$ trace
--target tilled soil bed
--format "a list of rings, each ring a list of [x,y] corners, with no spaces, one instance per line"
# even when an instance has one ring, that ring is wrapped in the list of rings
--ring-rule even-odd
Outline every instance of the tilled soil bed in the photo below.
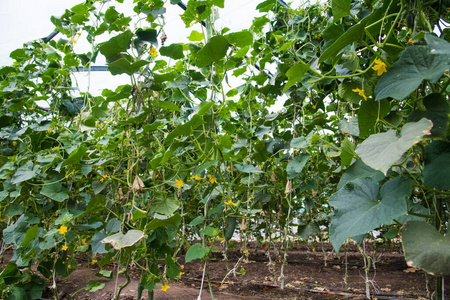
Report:
[[[343,246],[339,258],[332,250],[329,244],[315,244],[295,243],[288,252],[287,263],[284,268],[284,289],[281,288],[281,271],[284,252],[280,249],[271,252],[269,257],[266,244],[253,244],[249,246],[248,259],[244,259],[239,244],[235,248],[228,251],[226,261],[219,245],[206,264],[206,276],[203,276],[204,264],[200,259],[185,264],[184,256],[180,255],[178,262],[184,266],[179,280],[171,281],[167,284],[170,288],[166,291],[160,290],[160,284],[155,288],[154,299],[198,299],[203,279],[202,299],[216,299],[220,300],[245,299],[364,299],[366,294],[366,282],[363,256],[354,245],[348,245],[346,250]],[[428,276],[428,292],[427,288],[427,277],[423,271],[407,266],[399,245],[391,247],[385,247],[367,251],[372,261],[369,272],[368,282],[372,299],[431,299],[434,287],[434,277]],[[126,281],[122,273],[118,275],[113,265],[104,268],[113,271],[113,279],[95,277],[99,267],[91,265],[86,258],[79,256],[77,269],[67,278],[58,278],[56,291],[46,289],[45,298],[98,300],[113,299],[119,285]],[[135,266],[128,269],[132,281],[120,293],[119,299],[136,299],[140,272]],[[92,292],[82,289],[87,286],[90,280],[104,282],[105,286],[100,290]],[[234,272],[228,272],[239,262]],[[450,297],[450,289],[446,290],[446,296]],[[8,262],[6,258],[2,267]],[[147,299],[146,292],[143,299]]]

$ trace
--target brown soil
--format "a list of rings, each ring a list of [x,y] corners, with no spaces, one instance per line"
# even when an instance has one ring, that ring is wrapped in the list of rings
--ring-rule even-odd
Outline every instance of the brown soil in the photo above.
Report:
[[[235,274],[230,274],[223,284],[221,283],[227,273],[227,267],[232,268],[243,255],[238,246],[232,251],[228,252],[228,262],[224,261],[222,253],[219,249],[211,255],[206,267],[206,273],[209,277],[214,298],[211,296],[207,278],[205,276],[201,299],[215,299],[221,300],[248,299],[365,299],[365,276],[363,256],[352,246],[347,252],[347,286],[345,282],[346,265],[344,247],[339,259],[328,244],[322,249],[320,243],[314,247],[310,244],[299,243],[292,245],[284,271],[285,277],[285,289],[280,288],[280,273],[283,251],[277,256],[275,251],[271,251],[271,256],[275,269],[275,275],[269,261],[268,252],[263,249],[268,245],[252,245],[249,252],[248,261],[242,260]],[[373,299],[429,299],[430,295],[426,288],[426,277],[424,272],[407,266],[400,248],[398,246],[391,248],[384,248],[369,252],[375,260],[375,270],[372,264],[369,272],[370,290]],[[115,271],[112,279],[95,277],[99,269],[89,264],[87,260],[79,258],[78,267],[68,278],[57,278],[56,299],[69,299],[98,300],[113,299],[117,286],[125,282],[125,278],[121,273],[117,279]],[[199,260],[185,263],[183,255],[179,259],[180,265],[184,265],[183,274],[180,280],[168,282],[170,288],[164,292],[157,286],[154,292],[154,299],[198,299],[203,273],[203,262]],[[136,299],[140,271],[132,266],[129,271],[131,283],[122,290],[119,299]],[[95,292],[90,292],[83,289],[91,279],[105,283],[105,288]],[[54,298],[54,291],[46,290],[45,298]],[[430,285],[433,290],[434,278],[430,277]],[[147,293],[144,293],[143,299],[147,299]],[[447,298],[450,295],[447,289]],[[114,270],[112,265],[110,270]]]

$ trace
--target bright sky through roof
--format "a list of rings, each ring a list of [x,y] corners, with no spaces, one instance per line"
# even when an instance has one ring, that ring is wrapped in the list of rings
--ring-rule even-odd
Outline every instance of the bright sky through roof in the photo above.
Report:
[[[27,42],[45,37],[54,31],[54,26],[50,20],[51,16],[61,16],[67,10],[83,1],[77,0],[0,0],[0,26],[1,30],[0,51],[0,66],[10,65],[12,61],[9,57],[10,52],[20,47]],[[225,8],[219,10],[219,18],[214,26],[218,30],[227,27],[233,32],[249,28],[254,17],[262,15],[255,7],[264,0],[249,0],[245,1],[235,0],[225,0]],[[105,87],[114,90],[119,85],[130,83],[128,75],[122,75],[112,76],[107,70],[106,72],[76,73],[76,80],[81,92],[88,91],[97,96]],[[189,42],[187,38],[192,30],[202,31],[201,25],[197,24],[186,29],[179,16],[184,11],[177,5],[167,4],[166,9],[164,30],[167,35],[166,45],[179,42]],[[123,4],[115,2],[105,2],[104,12],[109,5],[114,5],[118,11],[132,16],[136,14],[132,10],[133,6],[131,0],[125,0]],[[85,36],[81,35],[74,47],[75,52],[84,53],[91,50],[89,43],[85,40]],[[95,64],[102,66],[106,65],[104,58],[99,56]],[[288,3],[293,7],[298,7],[301,1],[297,0]],[[238,80],[234,79],[232,84],[235,88]],[[60,33],[55,39],[64,38]]]

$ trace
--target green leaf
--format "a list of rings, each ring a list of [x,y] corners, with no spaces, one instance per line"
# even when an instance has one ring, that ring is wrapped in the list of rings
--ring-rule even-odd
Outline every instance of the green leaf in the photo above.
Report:
[[[289,160],[289,162],[286,168],[287,176],[288,174],[288,179],[291,179],[299,177],[310,156],[309,154],[303,153]]]
[[[340,153],[342,167],[346,167],[350,166],[351,163],[354,156],[356,145],[352,142],[346,137],[342,142],[341,145],[341,155]]]
[[[97,277],[101,277],[112,278],[112,271],[108,270],[100,270],[99,272],[95,274]]]
[[[320,228],[318,224],[314,222],[312,222],[306,225],[300,225],[298,226],[297,235],[301,237],[300,238],[306,241],[311,237],[315,237],[319,235],[320,233]]]
[[[444,39],[438,37],[433,34],[429,33],[425,34],[425,39],[427,43],[431,48],[431,54],[441,54],[450,55],[450,43]]]
[[[195,30],[194,29],[188,37],[187,37],[189,41],[195,42],[198,41],[202,41],[204,38],[204,34],[199,32]]]
[[[431,46],[415,45],[406,48],[400,55],[399,58],[380,79],[377,83],[375,89],[376,100],[383,99],[389,97],[400,100],[405,98],[419,87],[423,80],[428,80],[434,84],[450,66],[450,56],[443,54],[430,55],[432,50]]]
[[[201,68],[205,67],[213,63],[218,61],[226,55],[229,46],[229,42],[225,37],[221,36],[213,36],[208,42],[205,46],[196,53],[196,65]]]
[[[382,180],[385,176],[382,172],[374,170],[365,164],[363,162],[361,159],[359,159],[354,163],[345,171],[340,180],[338,184],[338,190],[340,189],[348,183],[360,178],[368,177],[373,179],[378,182]]]
[[[408,178],[396,177],[383,185],[380,191],[381,201],[378,199],[379,187],[379,183],[371,178],[361,178],[347,184],[341,189],[330,197],[329,204],[335,208],[335,213],[331,221],[330,228],[330,238],[336,252],[338,252],[345,240],[352,237],[364,234],[384,224],[390,224],[396,217],[407,214],[407,207],[405,199],[411,194],[413,181]]]
[[[183,50],[183,46],[180,44],[172,44],[168,46],[162,46],[160,49],[160,54],[164,56],[169,57],[176,60],[179,59],[184,58]]]
[[[227,35],[225,37],[228,41],[228,42],[236,47],[242,47],[249,46],[253,44],[253,34],[248,30],[243,30],[239,32],[234,32]]]
[[[101,44],[99,48],[100,52],[106,57],[108,61],[112,58],[117,57],[117,55],[123,52],[126,52],[130,47],[133,34],[130,30],[128,30],[112,38],[108,41]]]
[[[333,18],[334,22],[338,22],[340,19],[349,15],[350,15],[351,0],[332,0],[332,8]]]
[[[162,215],[171,215],[179,208],[180,204],[178,200],[174,198],[167,196],[159,196],[155,198],[155,199],[152,207],[155,212]]]
[[[101,193],[106,187],[107,186],[107,182],[95,181],[93,182],[92,183],[92,187],[95,195],[97,195]]]
[[[349,119],[348,121],[344,119],[340,121],[339,122],[339,127],[340,131],[344,134],[349,134],[354,136],[359,137],[359,132],[358,119],[354,117],[350,117],[350,121]]]
[[[433,127],[431,130],[431,136],[436,137],[441,137],[445,138],[447,135],[448,123],[448,119],[449,106],[445,98],[442,94],[434,93],[426,96],[423,100],[423,104],[427,110],[424,111],[420,110],[416,110],[411,113],[408,117],[408,122],[414,122],[418,121],[423,118],[429,119],[433,123]]]
[[[69,199],[69,195],[66,193],[66,189],[64,188],[60,182],[52,183],[46,182],[42,189],[41,190],[40,194],[45,196],[53,200],[58,202],[62,202],[65,200]]]
[[[342,82],[338,85],[338,95],[346,101],[351,103],[358,104],[359,104],[362,98],[359,94],[353,91],[353,89],[361,88],[362,86],[362,79],[358,77],[350,79],[349,79]]]
[[[40,168],[39,165],[34,165],[30,160],[23,165],[19,167],[12,177],[11,182],[12,184],[16,184],[16,185],[22,182],[26,181],[35,177],[37,173]]]
[[[401,158],[404,152],[405,152],[415,144],[421,140],[424,135],[429,135],[432,124],[428,119],[422,119],[418,122],[414,122],[405,124],[401,132],[401,138],[397,137],[396,130],[391,130],[383,133],[372,135],[363,142],[357,146],[356,152],[366,164],[376,170],[379,170],[386,174],[390,167]]]
[[[139,71],[139,69],[143,66],[147,65],[150,62],[143,60],[138,60],[138,61],[134,63],[130,63],[126,58],[121,58],[117,60],[108,64],[108,69],[111,73],[112,75],[125,74],[123,73],[130,75],[130,76]]]
[[[381,101],[375,101],[371,99],[366,100],[368,101],[362,101],[361,106],[358,112],[358,117],[359,135],[361,138],[365,138],[370,135],[374,133],[378,122],[388,115],[391,110],[389,102],[385,99]]]
[[[262,170],[257,168],[252,165],[246,164],[234,164],[235,169],[241,172],[246,173],[263,173],[263,171]]]
[[[440,233],[431,225],[422,221],[412,221],[406,223],[401,230],[402,242],[406,261],[408,266],[420,268],[435,276],[443,276],[450,275],[450,237],[444,236]]]
[[[186,263],[196,259],[202,259],[210,252],[210,248],[206,247],[202,247],[200,243],[196,243],[190,247],[186,253],[185,257],[185,261]]]
[[[105,284],[105,282],[96,281],[92,280],[91,279],[89,283],[84,289],[90,292],[95,292],[104,288]]]
[[[132,246],[135,244],[145,236],[144,232],[140,230],[129,230],[124,236],[124,234],[120,232],[107,237],[102,240],[101,243],[109,244],[114,247],[115,250],[119,250],[123,248]]]
[[[434,141],[425,147],[425,163],[423,171],[424,181],[424,185],[430,188],[433,188],[441,190],[450,190],[450,143],[443,141]]]
[[[292,139],[290,145],[291,148],[294,148],[299,149],[308,147],[310,144],[309,135],[308,137],[302,136],[301,137],[295,138]]]
[[[37,233],[39,228],[38,225],[35,225],[28,229],[22,242],[20,245],[20,247],[28,247],[28,246],[31,242],[33,240],[37,237]]]
[[[293,65],[286,73],[287,78],[288,76],[288,81],[285,86],[283,90],[284,94],[290,87],[294,85],[298,82],[302,80],[304,73],[310,69],[309,65],[305,64],[301,62],[301,63]]]
[[[150,230],[155,229],[161,227],[165,227],[171,225],[172,225],[176,226],[179,222],[181,220],[181,216],[178,214],[176,214],[172,216],[167,216],[155,215],[153,220],[149,223],[147,224],[146,229],[146,230]]]
[[[76,150],[71,153],[67,159],[65,159],[61,166],[62,167],[69,165],[79,164],[80,160],[81,160],[88,149],[88,148],[82,145],[80,145],[80,147]]]
[[[157,38],[158,34],[156,29],[150,29],[152,28],[146,29],[139,28],[136,32],[137,37],[141,40],[144,41],[148,42],[157,47],[158,43]]]

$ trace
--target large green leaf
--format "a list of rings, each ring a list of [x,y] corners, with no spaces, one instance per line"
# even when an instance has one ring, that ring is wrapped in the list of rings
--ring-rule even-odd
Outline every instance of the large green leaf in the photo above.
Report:
[[[139,61],[133,63],[129,62],[126,58],[121,58],[117,60],[108,64],[108,69],[111,73],[112,75],[125,74],[123,73],[130,75],[130,76],[139,71],[140,68],[148,64],[148,61],[142,60],[137,60]]]
[[[450,143],[443,141],[434,141],[425,147],[425,163],[423,171],[424,181],[424,185],[431,188],[446,190],[450,190]]]
[[[332,0],[332,10],[334,22],[338,21],[342,18],[347,16],[350,15],[351,0]]]
[[[62,202],[70,197],[68,195],[60,182],[52,183],[47,182],[42,188],[40,193],[43,195],[48,197],[53,200],[58,202]]]
[[[423,80],[428,80],[435,83],[450,66],[450,55],[444,54],[440,54],[430,55],[432,49],[430,46],[416,45],[408,47],[401,53],[399,58],[378,81],[375,90],[376,100],[383,99],[389,97],[400,100],[405,98],[419,87]]]
[[[354,78],[353,78],[345,80],[338,85],[338,95],[346,101],[352,103],[357,104],[361,101],[362,97],[357,93],[352,90],[354,89],[361,88],[362,84],[362,79],[358,77]]]
[[[124,234],[120,232],[107,237],[102,240],[101,242],[107,244],[107,243],[112,244],[110,245],[114,247],[114,249],[119,250],[123,248],[132,246],[135,244],[145,236],[144,232],[140,230],[129,230],[124,236]]]
[[[162,46],[160,49],[160,54],[164,56],[169,57],[176,60],[179,59],[184,58],[183,50],[183,46],[180,44],[172,44],[168,46]]]
[[[288,76],[288,81],[284,87],[283,92],[284,93],[285,92],[292,86],[298,82],[302,79],[305,72],[309,70],[309,65],[305,64],[301,62],[302,63],[296,64],[294,64],[286,73],[287,78]]]
[[[185,261],[186,263],[196,259],[200,259],[204,258],[209,252],[211,250],[207,247],[202,247],[200,243],[196,243],[190,247],[186,253],[185,257]]]
[[[448,118],[449,106],[445,98],[442,94],[434,93],[427,96],[423,99],[423,104],[426,109],[425,111],[421,110],[416,110],[411,113],[408,117],[408,122],[414,122],[418,121],[423,118],[429,119],[433,123],[433,127],[431,130],[431,136],[447,137],[448,122]]]
[[[382,172],[374,170],[368,166],[360,159],[358,159],[345,171],[340,180],[338,184],[338,189],[340,189],[348,183],[360,178],[369,177],[373,179],[378,182],[382,180],[385,176]]]
[[[371,178],[361,178],[347,184],[341,189],[330,197],[329,204],[334,207],[335,213],[331,221],[330,228],[330,238],[334,248],[338,253],[341,246],[348,238],[364,234],[384,224],[391,224],[392,220],[407,213],[407,207],[405,199],[411,194],[413,180],[406,178],[397,177],[389,181],[383,185],[380,191],[381,200],[379,200],[379,183]]]
[[[450,275],[450,237],[441,234],[431,225],[422,221],[412,221],[405,224],[401,231],[402,240],[405,257],[408,266],[420,268],[436,276],[443,276]]]
[[[243,47],[248,46],[253,44],[253,34],[248,30],[243,30],[239,32],[234,32],[229,34],[225,36],[229,43],[237,47]]]
[[[13,224],[9,226],[3,230],[3,237],[6,244],[10,244],[13,243],[17,245],[21,244],[24,240],[27,232],[31,225],[38,224],[40,221],[40,219],[34,215],[29,213],[20,216],[20,218]]]
[[[171,225],[176,225],[181,220],[181,216],[179,214],[175,214],[175,215],[168,217],[170,216],[155,215],[153,220],[149,223],[147,224],[146,229],[147,230],[155,229],[159,227],[165,227]]]
[[[391,110],[391,107],[388,101],[385,99],[381,101],[375,101],[371,99],[366,100],[368,101],[362,101],[361,106],[358,112],[358,117],[359,135],[361,138],[365,138],[370,135],[374,133],[378,122],[388,115]]]
[[[264,172],[260,169],[258,169],[252,165],[246,164],[235,164],[234,166],[238,171],[246,173],[262,173]]]
[[[413,122],[405,124],[401,132],[401,137],[397,137],[397,134],[395,130],[389,130],[388,132],[372,135],[362,143],[358,145],[355,152],[360,156],[364,163],[376,170],[379,170],[386,174],[390,167],[401,158],[404,152],[405,152],[415,144],[421,140],[424,135],[429,135],[432,124],[430,120],[422,119],[418,122]]]
[[[22,182],[26,181],[35,177],[37,173],[40,168],[39,165],[34,165],[31,161],[27,161],[24,165],[20,166],[14,174],[11,180],[12,185],[13,184],[18,184]]]
[[[70,165],[79,164],[80,160],[81,160],[88,149],[88,148],[82,145],[79,145],[81,146],[71,153],[68,158],[64,160],[64,161],[61,165],[61,167],[63,167],[67,165]]]
[[[229,42],[225,37],[221,36],[216,36],[211,38],[205,46],[196,53],[196,65],[201,68],[209,65],[213,63],[218,61],[226,55],[229,46]]]
[[[131,31],[128,30],[112,38],[108,41],[103,43],[99,48],[100,52],[106,57],[108,61],[112,58],[117,57],[117,55],[123,52],[126,52],[130,47],[133,34]]]
[[[343,168],[350,166],[351,163],[354,156],[356,145],[352,142],[346,137],[341,143],[341,152],[340,156],[341,160],[341,164]]]
[[[288,164],[286,168],[287,176],[288,174],[288,179],[292,179],[300,176],[304,167],[310,156],[309,154],[303,153],[291,159]]]
[[[444,39],[438,37],[433,34],[425,34],[425,39],[427,43],[431,48],[431,54],[441,54],[450,55],[450,43]]]
[[[162,215],[171,215],[177,210],[180,205],[180,203],[177,199],[167,196],[161,196],[161,195],[156,197],[153,203],[152,207],[155,212]]]

